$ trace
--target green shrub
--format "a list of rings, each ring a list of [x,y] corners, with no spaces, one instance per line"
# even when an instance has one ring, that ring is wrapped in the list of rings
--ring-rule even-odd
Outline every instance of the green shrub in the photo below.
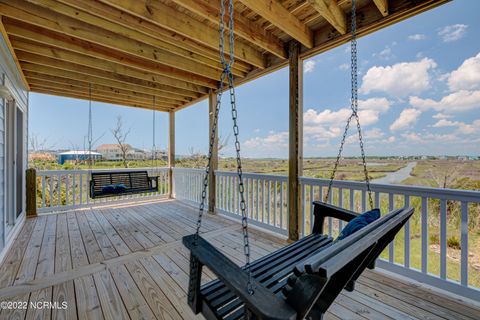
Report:
[[[461,246],[460,241],[457,237],[453,236],[447,239],[447,245],[449,248],[456,249],[461,249]]]
[[[439,235],[437,234],[433,234],[429,236],[430,240],[430,243],[435,244],[439,244],[440,242]]]

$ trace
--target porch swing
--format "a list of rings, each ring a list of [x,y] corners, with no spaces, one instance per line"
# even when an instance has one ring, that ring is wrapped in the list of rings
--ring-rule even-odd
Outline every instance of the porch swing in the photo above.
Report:
[[[159,188],[158,181],[159,176],[149,176],[147,170],[121,171],[102,171],[92,172],[91,167],[91,159],[90,162],[89,168],[90,172],[90,198],[94,199],[99,198],[114,197],[124,195],[137,194],[153,192],[158,192]],[[92,130],[91,94],[91,87],[90,85],[89,120],[88,138],[89,142],[89,152],[91,153],[93,135]],[[155,110],[153,110],[153,127],[152,166],[156,165],[155,130]],[[155,107],[155,97],[153,97],[153,107]]]
[[[208,157],[196,229],[196,233],[183,238],[183,243],[190,251],[190,275],[188,291],[188,303],[195,314],[201,313],[208,319],[321,319],[343,288],[353,291],[355,282],[367,267],[373,268],[376,259],[404,225],[413,213],[413,208],[404,208],[393,211],[381,217],[378,209],[374,209],[361,215],[326,203],[330,196],[333,182],[351,121],[356,120],[360,143],[366,183],[371,209],[373,205],[358,114],[357,91],[356,20],[356,1],[352,0],[352,37],[351,41],[352,65],[352,98],[351,105],[352,113],[347,122],[338,154],[324,201],[314,201],[314,222],[311,234],[254,262],[250,262],[249,234],[243,183],[234,86],[231,68],[234,62],[233,47],[234,42],[233,25],[233,0],[229,0],[229,27],[230,60],[226,62],[224,52],[224,25],[225,3],[221,0],[220,17],[220,56],[223,69],[219,83],[217,101],[211,133]],[[203,216],[214,141],[218,122],[218,117],[225,80],[228,82],[236,152],[239,198],[246,265],[242,269],[199,235]],[[326,217],[332,217],[349,222],[338,238],[334,240],[323,232],[324,221]],[[219,279],[201,286],[202,266],[208,267]]]

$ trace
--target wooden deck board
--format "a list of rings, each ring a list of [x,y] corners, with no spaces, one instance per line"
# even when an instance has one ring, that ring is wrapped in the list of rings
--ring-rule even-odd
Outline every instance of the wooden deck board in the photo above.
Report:
[[[66,301],[68,308],[33,310],[1,310],[0,319],[145,319],[203,319],[202,315],[194,315],[186,303],[186,290],[188,282],[189,251],[181,245],[181,237],[195,231],[197,210],[185,204],[172,200],[119,208],[102,208],[64,213],[28,219],[0,268],[0,301],[45,301],[60,304]],[[344,319],[478,319],[480,314],[479,308],[424,288],[420,285],[398,280],[375,271],[368,271],[359,279],[355,292],[342,292],[324,318],[333,320]],[[203,234],[215,246],[239,265],[243,264],[243,241],[240,224],[219,216],[205,215]],[[255,229],[251,229],[250,236],[252,258],[256,259],[285,245],[285,240]],[[203,278],[205,283],[216,277],[207,269]]]

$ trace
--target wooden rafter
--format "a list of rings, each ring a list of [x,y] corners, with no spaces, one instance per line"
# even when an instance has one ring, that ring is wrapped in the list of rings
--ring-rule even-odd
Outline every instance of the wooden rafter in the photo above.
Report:
[[[85,93],[88,93],[90,89],[97,94],[109,97],[128,98],[146,104],[152,104],[153,100],[161,106],[166,107],[173,105],[176,106],[180,105],[185,101],[176,100],[157,96],[149,95],[127,90],[114,88],[95,84],[90,84],[85,82],[62,78],[42,75],[31,73],[32,74],[26,77],[31,85],[43,86],[47,86],[50,88],[60,88],[74,90]]]
[[[127,67],[110,62],[92,58],[87,56],[65,50],[50,47],[23,40],[12,37],[12,43],[16,51],[19,51],[21,56],[25,57],[24,52],[49,58],[61,60],[62,62],[69,63],[73,63],[123,76],[125,76],[152,82],[156,83],[160,83],[164,82],[168,83],[165,79],[159,80],[160,76],[148,72]],[[170,85],[170,90],[179,90],[174,86]],[[100,75],[102,73],[91,73]],[[197,93],[203,93],[202,91]]]
[[[341,34],[346,34],[347,30],[346,21],[346,15],[339,6],[336,0],[307,0],[313,8],[317,11]]]
[[[191,101],[196,98],[200,98],[199,94],[192,98],[190,95],[183,95],[177,92],[173,92],[161,86],[151,87],[146,87],[124,82],[111,80],[96,76],[93,76],[87,73],[82,73],[75,70],[74,71],[66,70],[49,66],[27,62],[21,62],[22,69],[26,71],[34,72],[47,75],[65,78],[76,79],[89,83],[98,84],[105,86],[110,86],[116,88],[121,88],[142,93],[175,99],[180,99],[186,101]]]
[[[11,54],[16,66],[19,73],[22,81],[26,89],[29,91],[30,87],[21,68],[20,64],[17,58],[14,50],[12,46],[9,38],[2,21],[3,19],[2,15],[0,13],[0,33],[4,39],[5,43],[6,43],[10,53]]]
[[[235,34],[250,42],[255,44],[267,51],[271,52],[280,58],[287,58],[286,52],[283,43],[277,38],[273,36],[258,25],[240,15],[236,15],[234,20],[235,26]],[[217,25],[219,24],[219,16],[218,1],[200,0],[171,0],[174,2]],[[227,17],[225,17],[225,25],[227,25]]]
[[[217,69],[189,60],[181,58],[169,52],[144,43],[98,27],[66,16],[57,14],[50,10],[21,1],[17,2],[0,3],[0,10],[4,15],[17,20],[23,21],[74,37],[75,37],[128,54],[178,69],[210,79],[215,80],[219,78],[221,71]],[[171,76],[185,80],[176,70],[172,70]]]
[[[194,92],[183,90],[182,91],[173,89],[169,86],[162,85],[154,82],[136,78],[113,72],[105,71],[70,62],[68,62],[31,53],[19,50],[17,50],[17,56],[20,62],[27,62],[35,64],[77,73],[79,73],[96,77],[111,81],[121,82],[127,84],[133,84],[137,86],[157,90],[161,90],[167,93],[176,93],[179,95],[183,95],[194,98],[199,96],[199,94]]]
[[[261,1],[257,0],[238,0],[252,10],[269,21],[274,25],[285,32],[308,48],[313,48],[313,32],[303,23],[286,9],[276,0]]]
[[[85,0],[81,1],[73,0],[57,0],[70,6],[103,18],[107,20],[144,34],[171,45],[175,46],[184,50],[171,49],[176,53],[182,57],[184,53],[186,58],[195,59],[199,56],[207,58],[214,62],[218,63],[219,59],[218,48],[209,48],[198,43],[190,39],[171,32],[157,25],[108,5],[95,0]],[[233,67],[233,71],[237,70],[241,72],[246,72],[251,71],[252,67],[247,63],[237,60]]]
[[[109,31],[113,33],[117,33],[145,44],[172,54],[172,58],[178,62],[170,65],[189,72],[189,68],[185,69],[178,65],[181,60],[187,62],[184,67],[200,64],[200,67],[205,66],[222,71],[221,63],[216,59],[208,58],[158,39],[150,35],[147,35],[133,28],[133,26],[127,27],[119,23],[110,21],[86,11],[79,10],[75,7],[61,3],[55,0],[27,0],[27,1],[48,9],[52,11]],[[234,75],[242,77],[246,74],[236,68],[232,69]],[[73,4],[76,3],[78,4],[87,3],[87,1],[66,1]],[[206,77],[208,74],[199,74]],[[157,58],[163,60],[161,56]],[[215,72],[213,75],[217,75]]]
[[[98,59],[141,70],[142,71],[147,71],[162,77],[157,77],[156,81],[161,84],[170,85],[176,88],[203,93],[209,92],[204,87],[216,88],[216,82],[212,80],[204,79],[185,73],[185,77],[190,81],[185,81],[174,78],[168,77],[171,71],[170,67],[157,64],[147,60],[137,59],[128,55],[116,53],[98,45],[89,43],[83,40],[70,37],[34,26],[19,22],[9,20],[5,26],[9,35],[14,36],[21,39],[25,39],[34,43],[40,43],[52,47],[71,51]]]
[[[40,89],[47,90],[55,92],[60,91],[70,92],[73,94],[88,96],[90,95],[90,88],[80,88],[75,86],[64,84],[53,83],[46,81],[37,81],[33,80],[35,81],[30,82],[31,86]],[[100,97],[105,99],[129,101],[137,103],[140,105],[143,105],[153,107],[153,98],[148,100],[139,99],[138,97],[125,96],[121,95],[112,96],[102,91],[97,90],[92,88],[91,91],[92,97]],[[162,101],[155,100],[155,107],[161,109],[167,110],[173,107],[176,107],[176,105],[170,105],[160,102]]]
[[[174,9],[158,1],[138,0],[134,1],[126,0],[99,0],[102,2],[113,6],[119,9],[156,24],[162,27],[187,37],[212,48],[218,49],[218,30],[210,27],[203,23],[193,19],[188,15]],[[237,41],[234,50],[237,59],[247,62],[261,69],[265,68],[265,60],[262,53],[252,47]],[[229,45],[227,42],[225,45],[226,52],[229,52]]]
[[[147,105],[139,103],[136,101],[119,99],[115,98],[106,98],[98,96],[93,96],[92,94],[91,100],[94,101],[112,104],[131,107],[135,107],[154,110],[164,111],[168,112],[172,109],[159,108],[159,107],[155,108],[151,105]],[[52,95],[79,99],[86,100],[90,99],[90,95],[78,94],[62,90],[54,90],[46,89],[38,87],[32,87],[31,91],[39,93]]]
[[[388,0],[373,0],[378,9],[381,13],[383,16],[387,16],[389,13]]]

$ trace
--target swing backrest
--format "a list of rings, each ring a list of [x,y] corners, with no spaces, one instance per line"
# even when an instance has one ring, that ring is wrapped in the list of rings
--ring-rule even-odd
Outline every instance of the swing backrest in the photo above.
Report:
[[[414,209],[409,207],[393,211],[344,239],[336,241],[329,247],[310,257],[295,267],[294,274],[289,281],[283,292],[289,305],[297,311],[297,318],[303,318],[310,312],[315,311],[323,315],[340,292],[349,283],[356,280],[366,268],[372,264],[413,214]]]
[[[158,185],[159,184],[153,185],[152,180],[157,177],[150,178],[147,171],[143,170],[144,171],[129,171],[107,172],[94,172],[91,174],[90,189],[90,194],[91,198],[105,197],[112,196],[117,196],[123,194],[140,193],[150,191],[155,191]]]

